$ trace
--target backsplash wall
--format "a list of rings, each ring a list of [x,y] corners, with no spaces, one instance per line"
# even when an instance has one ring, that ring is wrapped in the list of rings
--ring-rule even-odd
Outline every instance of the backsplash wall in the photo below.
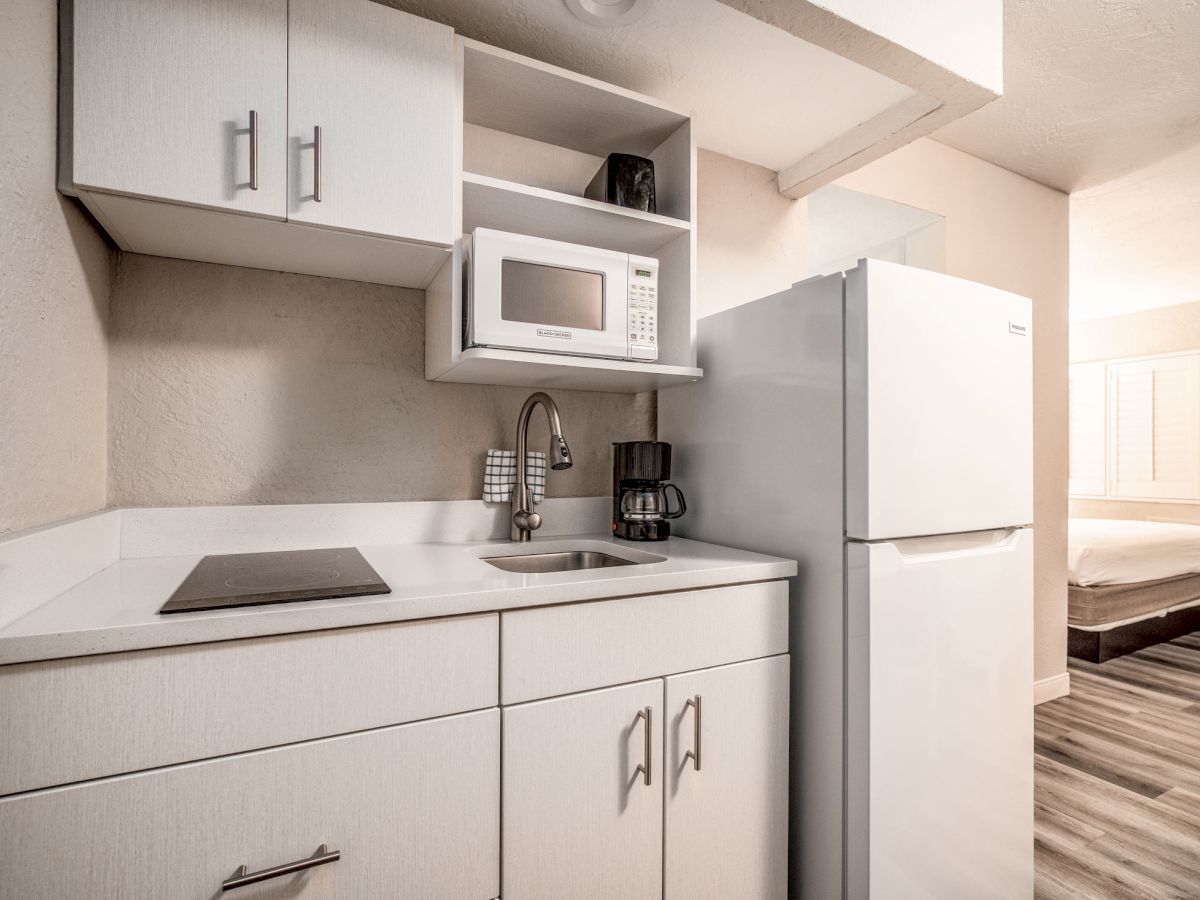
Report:
[[[55,190],[56,126],[57,4],[44,0],[6,0],[0,10],[0,210],[0,418],[0,535],[99,509],[105,505],[106,323],[114,254],[75,201],[61,196]]]
[[[517,412],[532,389],[431,383],[423,379],[424,294],[415,290],[122,253],[111,298],[109,378],[109,506],[137,506],[479,498],[484,454],[489,447],[514,447]],[[548,474],[549,496],[603,495],[610,491],[610,441],[655,437],[656,394],[632,395],[553,390],[576,463],[572,469]],[[543,414],[537,409],[530,435],[531,448],[543,449],[549,435]]]

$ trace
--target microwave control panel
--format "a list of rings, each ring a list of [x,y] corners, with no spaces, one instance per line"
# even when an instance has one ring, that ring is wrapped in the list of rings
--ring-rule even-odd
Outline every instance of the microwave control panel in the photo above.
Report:
[[[629,337],[629,358],[633,360],[655,361],[658,357],[657,311],[658,261],[653,259],[630,256],[629,269],[628,333]]]

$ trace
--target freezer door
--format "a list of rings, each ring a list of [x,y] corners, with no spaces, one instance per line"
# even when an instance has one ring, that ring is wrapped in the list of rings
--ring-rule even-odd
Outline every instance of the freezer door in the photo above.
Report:
[[[870,259],[847,274],[845,303],[846,401],[846,520],[848,537],[872,540],[979,530],[1032,523],[1031,303],[1027,298],[946,275]]]
[[[1032,530],[1016,529],[872,544],[848,543],[847,744],[847,898],[858,900],[1029,900],[1033,895],[1033,791]]]

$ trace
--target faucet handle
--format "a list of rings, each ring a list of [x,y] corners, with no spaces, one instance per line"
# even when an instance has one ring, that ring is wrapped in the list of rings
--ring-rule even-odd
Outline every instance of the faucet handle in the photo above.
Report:
[[[542,518],[539,513],[520,510],[513,515],[513,522],[520,530],[531,531],[538,529],[542,523]]]

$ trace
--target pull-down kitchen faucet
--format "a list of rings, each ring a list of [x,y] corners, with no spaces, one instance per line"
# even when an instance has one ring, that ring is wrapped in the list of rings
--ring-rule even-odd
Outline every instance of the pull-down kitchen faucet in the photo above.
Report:
[[[561,470],[572,467],[571,453],[563,436],[558,410],[553,400],[545,392],[536,392],[528,397],[521,410],[517,425],[516,478],[511,497],[510,541],[527,542],[531,540],[532,532],[541,526],[541,516],[533,510],[532,493],[527,482],[526,458],[529,421],[534,407],[540,403],[547,412],[551,434],[548,458],[550,469]]]

